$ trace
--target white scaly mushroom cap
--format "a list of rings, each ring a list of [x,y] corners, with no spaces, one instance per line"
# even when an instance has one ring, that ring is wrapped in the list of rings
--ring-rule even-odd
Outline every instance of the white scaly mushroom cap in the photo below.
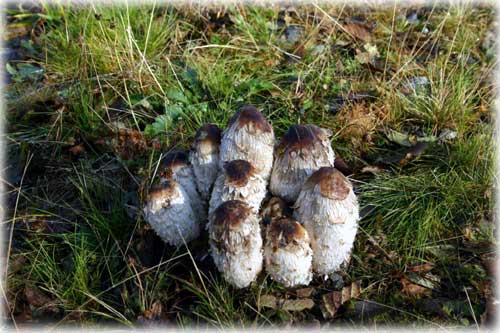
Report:
[[[323,167],[311,175],[304,185],[294,206],[294,217],[305,226],[310,235],[313,252],[313,269],[315,273],[325,276],[340,269],[341,265],[348,262],[357,231],[359,216],[359,205],[349,180],[337,169],[330,167]]]
[[[189,157],[187,153],[179,150],[168,152],[161,161],[160,170],[161,183],[162,182],[171,178],[181,185],[188,196],[197,220],[200,223],[204,224],[207,219],[207,215],[206,206],[197,190],[194,173],[189,162]]]
[[[278,196],[291,203],[295,202],[302,186],[308,177],[315,171],[321,167],[334,165],[335,155],[328,138],[332,135],[330,131],[313,125],[294,125],[289,128],[282,138],[275,152],[275,159],[270,182],[270,190],[273,195]]]
[[[209,240],[212,257],[217,268],[223,275],[226,280],[237,288],[243,288],[248,286],[255,279],[262,269],[263,254],[262,253],[262,238],[258,219],[246,203],[237,200],[233,200],[222,203],[214,212],[209,229]]]
[[[209,200],[213,185],[217,176],[219,168],[219,149],[221,138],[221,131],[219,127],[213,124],[205,124],[196,133],[190,156],[190,161],[193,169],[198,190],[202,199],[205,201]]]
[[[165,242],[173,246],[179,247],[192,240],[196,239],[199,235],[200,229],[199,225],[196,221],[195,215],[189,201],[187,194],[179,184],[172,180],[166,180],[163,183],[152,188],[148,195],[148,199],[143,211],[145,219],[152,227],[158,236]]]
[[[240,159],[250,161],[264,180],[268,181],[271,172],[273,161],[273,152],[275,141],[273,128],[260,112],[254,106],[245,106],[233,116],[222,136],[220,150],[220,161],[219,166],[221,170],[225,162]]]
[[[264,249],[264,258],[266,270],[270,275],[272,279],[281,283],[287,287],[292,287],[300,285],[308,285],[312,279],[312,264],[313,252],[310,246],[310,240],[307,231],[295,220],[288,218],[281,218],[272,222],[267,228],[266,233],[266,243]]]
[[[217,207],[223,202],[231,200],[239,200],[247,203],[252,210],[254,214],[258,214],[262,202],[266,194],[266,183],[262,177],[258,174],[250,162],[243,160],[235,160],[224,163],[223,172],[219,175],[215,183],[209,206],[209,217]]]

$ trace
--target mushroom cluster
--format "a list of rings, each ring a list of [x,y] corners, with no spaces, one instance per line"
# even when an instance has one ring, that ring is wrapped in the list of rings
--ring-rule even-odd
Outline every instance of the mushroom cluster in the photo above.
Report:
[[[215,124],[207,124],[201,127],[196,134],[190,152],[176,150],[167,153],[161,161],[159,170],[160,182],[149,191],[144,210],[145,219],[162,239],[172,246],[179,247],[198,237],[204,228],[208,230],[210,253],[216,267],[228,282],[238,288],[248,287],[264,268],[271,278],[287,287],[292,287],[309,284],[314,276],[324,277],[343,268],[348,262],[356,234],[359,217],[359,206],[350,180],[334,167],[335,155],[330,143],[331,131],[311,124],[291,126],[277,143],[271,125],[254,106],[245,106],[235,113],[223,132]]]

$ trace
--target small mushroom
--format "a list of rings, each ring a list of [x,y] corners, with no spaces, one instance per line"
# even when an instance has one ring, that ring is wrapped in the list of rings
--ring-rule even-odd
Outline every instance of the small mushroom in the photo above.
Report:
[[[197,190],[194,173],[189,162],[189,156],[185,151],[175,150],[166,154],[162,160],[160,166],[160,172],[161,182],[171,178],[181,185],[188,196],[189,201],[195,213],[196,218],[199,223],[205,223],[207,218],[206,206]]]
[[[359,213],[359,206],[350,181],[339,171],[332,167],[322,167],[308,178],[302,189],[294,206],[294,216],[307,230],[309,234],[313,251],[313,271],[321,276],[325,276],[340,269],[342,265],[348,263],[358,227]]]
[[[266,183],[262,177],[258,174],[250,162],[243,160],[235,160],[224,163],[223,172],[217,178],[213,190],[209,205],[209,217],[217,207],[223,202],[231,200],[239,200],[248,204],[253,213],[258,214],[262,201],[265,197],[266,193]]]
[[[260,112],[253,106],[245,106],[230,119],[227,129],[223,132],[221,141],[220,152],[220,166],[221,170],[225,162],[240,159],[250,161],[264,180],[268,181],[271,172],[273,160],[273,152],[275,140],[273,128]]]
[[[190,204],[187,194],[179,184],[173,180],[165,180],[162,184],[154,186],[149,192],[147,202],[143,210],[145,219],[152,227],[158,236],[165,242],[175,247],[179,247],[188,242],[195,239],[199,236],[200,230],[199,224],[196,221],[194,212]]]
[[[260,215],[265,225],[269,224],[273,221],[280,219],[284,217],[291,217],[293,213],[292,209],[289,206],[284,200],[278,197],[272,197],[263,204]]]
[[[243,288],[248,286],[255,279],[262,269],[263,254],[262,253],[262,238],[258,219],[247,204],[241,201],[235,200],[223,202],[214,212],[209,227],[209,240],[212,257],[217,268],[223,275],[226,280],[237,288]]]
[[[296,221],[290,218],[281,218],[272,222],[267,228],[266,235],[266,241],[264,249],[264,258],[266,270],[270,275],[272,279],[281,283],[286,287],[294,287],[300,285],[308,285],[312,278],[312,264],[313,252],[310,246],[310,240],[307,231]]]
[[[217,176],[219,168],[219,149],[221,138],[221,131],[219,127],[213,124],[205,124],[196,133],[190,156],[190,161],[193,169],[198,190],[202,199],[205,201],[209,200],[213,185]]]
[[[270,182],[270,190],[272,194],[292,203],[296,200],[302,186],[308,177],[315,171],[321,167],[326,166],[333,166],[335,157],[334,153],[329,141],[331,134],[329,130],[318,127],[314,125],[294,125],[289,128],[282,138],[275,152],[275,159]]]

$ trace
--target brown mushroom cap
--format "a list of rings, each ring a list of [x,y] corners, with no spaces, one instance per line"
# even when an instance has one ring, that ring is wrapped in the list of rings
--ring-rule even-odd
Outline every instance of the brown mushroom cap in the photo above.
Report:
[[[198,129],[195,136],[195,141],[200,144],[209,144],[216,145],[216,146],[220,145],[221,139],[221,130],[217,125],[209,123],[207,123]]]
[[[305,148],[307,149],[313,147],[314,144],[322,140],[328,139],[331,134],[328,131],[314,125],[306,124],[308,125],[294,125],[289,128],[284,135],[281,140],[277,148],[281,153],[285,150],[295,151]]]
[[[177,183],[176,182],[171,180],[167,180],[161,184],[155,185],[149,190],[148,195],[149,199],[152,200],[157,200],[163,198],[172,196],[177,187]]]
[[[222,227],[226,226],[230,229],[237,226],[241,223],[245,221],[249,215],[250,215],[251,211],[247,204],[241,201],[237,200],[232,200],[222,203],[214,212],[213,223],[215,227]]]
[[[247,125],[252,124],[254,128],[258,129],[261,132],[272,132],[272,127],[262,114],[260,113],[256,107],[250,105],[242,107],[238,112],[236,112],[233,116],[229,122],[228,127],[232,126],[237,121],[237,127],[241,128]]]
[[[239,187],[244,186],[247,184],[250,177],[255,174],[255,170],[252,165],[248,161],[239,159],[241,160],[235,160],[224,163],[224,170],[226,178],[229,182]]]
[[[163,158],[160,164],[160,176],[166,178],[171,177],[174,172],[181,168],[189,165],[189,155],[185,151],[179,150],[174,150],[167,153]]]
[[[325,197],[336,200],[344,200],[348,195],[351,189],[351,185],[347,178],[338,170],[332,167],[322,167],[315,172],[309,177],[304,185],[304,189],[310,189],[319,184],[320,188],[320,193]]]
[[[273,243],[273,247],[284,247],[293,242],[296,241],[305,239],[306,235],[306,231],[302,225],[296,221],[290,218],[286,217],[279,219],[272,222],[269,227],[269,237]]]

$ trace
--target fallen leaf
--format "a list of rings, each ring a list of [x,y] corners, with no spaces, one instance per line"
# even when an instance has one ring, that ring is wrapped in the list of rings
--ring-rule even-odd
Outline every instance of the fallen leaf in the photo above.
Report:
[[[259,304],[260,307],[264,307],[276,309],[277,307],[277,299],[275,296],[271,295],[264,295],[260,297]]]
[[[434,266],[434,264],[428,263],[420,265],[407,267],[409,268],[406,269],[411,272],[426,272],[431,270]]]
[[[151,308],[145,311],[144,314],[145,317],[150,320],[154,319],[159,318],[162,313],[162,309],[163,309],[162,305],[160,301],[156,301],[152,304]]]
[[[314,288],[303,288],[296,290],[296,293],[299,298],[306,298],[311,296],[314,290]]]
[[[308,298],[304,298],[306,299],[288,300],[283,301],[282,306],[281,304],[281,309],[289,311],[302,311],[306,309],[310,309],[315,306],[313,300],[312,300]]]
[[[408,295],[413,296],[431,295],[431,289],[425,287],[411,282],[409,279],[405,278],[401,278],[400,281],[402,285],[402,292],[403,292]]]
[[[75,156],[80,154],[85,151],[83,144],[78,144],[80,145],[76,145],[70,148],[69,151],[70,152]]]
[[[383,169],[377,166],[373,166],[367,165],[369,166],[366,166],[361,169],[361,173],[371,173],[375,175],[376,175],[387,172]]]
[[[37,288],[33,286],[25,286],[25,295],[27,300],[30,305],[36,308],[42,308],[47,311],[52,312],[57,312],[57,308],[53,304],[52,300],[47,296],[43,292]]]
[[[364,25],[357,23],[351,23],[353,22],[343,25],[344,32],[345,30],[350,36],[355,38],[364,42],[368,42],[371,40],[371,36],[370,32]]]
[[[343,304],[350,300],[359,296],[361,292],[361,286],[360,281],[356,281],[345,287],[340,291],[335,291],[322,295],[323,304],[324,312],[323,310],[324,319],[333,318],[340,307]]]

